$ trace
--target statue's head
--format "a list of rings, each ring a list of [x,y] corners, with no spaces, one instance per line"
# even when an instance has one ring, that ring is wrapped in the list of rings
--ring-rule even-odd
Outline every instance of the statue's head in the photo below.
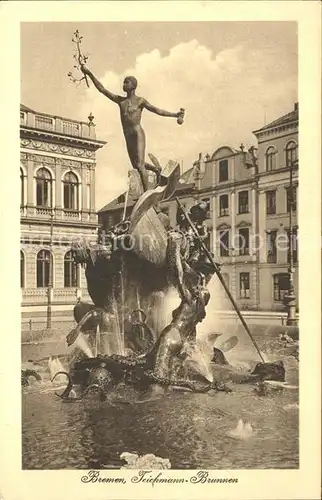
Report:
[[[124,92],[128,92],[137,88],[137,83],[138,85],[137,79],[133,76],[126,76],[123,82],[123,90]]]
[[[90,255],[90,248],[88,243],[85,238],[81,238],[83,239],[74,240],[72,244],[71,249],[74,260],[77,264],[84,264],[88,262]]]

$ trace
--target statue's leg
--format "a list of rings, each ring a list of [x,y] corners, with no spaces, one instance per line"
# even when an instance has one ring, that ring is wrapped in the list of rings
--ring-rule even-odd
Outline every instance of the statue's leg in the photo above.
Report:
[[[181,254],[182,236],[178,233],[174,232],[170,232],[168,240],[167,257],[167,263],[169,270],[170,275],[172,280],[178,289],[181,299],[189,300],[184,284],[184,271],[183,267]]]
[[[132,133],[125,136],[128,154],[133,168],[139,172],[140,177],[144,191],[148,191],[148,176],[147,172],[145,168],[145,135],[143,129],[140,128]]]
[[[177,328],[171,325],[168,326],[162,333],[160,338],[158,342],[158,348],[156,356],[154,370],[154,374],[161,379],[171,379],[172,375],[172,371],[173,361],[174,357],[178,355],[183,346],[181,335]]]

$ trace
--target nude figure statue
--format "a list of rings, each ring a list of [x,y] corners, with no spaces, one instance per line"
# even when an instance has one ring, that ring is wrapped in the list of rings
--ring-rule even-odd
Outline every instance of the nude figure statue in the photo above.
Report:
[[[132,166],[138,171],[141,179],[144,191],[148,190],[148,177],[147,170],[153,170],[158,176],[160,173],[160,167],[155,163],[151,165],[145,162],[145,149],[146,143],[144,130],[141,126],[141,117],[143,109],[147,110],[161,116],[177,118],[177,123],[182,125],[184,117],[184,110],[182,107],[179,112],[174,113],[162,110],[152,105],[145,99],[136,95],[135,92],[137,85],[136,77],[128,76],[124,79],[123,86],[123,90],[126,94],[126,96],[115,95],[105,88],[87,67],[81,63],[81,71],[91,79],[96,89],[112,101],[119,105],[121,121],[127,149]],[[152,154],[150,157],[153,162]]]

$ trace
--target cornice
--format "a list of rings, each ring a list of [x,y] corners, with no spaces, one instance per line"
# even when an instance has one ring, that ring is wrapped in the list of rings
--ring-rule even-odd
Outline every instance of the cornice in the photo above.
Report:
[[[298,128],[298,119],[293,121],[286,124],[282,124],[277,126],[273,126],[270,128],[260,131],[262,130],[253,131],[253,134],[258,138],[267,136],[287,131],[291,129]]]
[[[77,229],[84,229],[82,228],[95,229],[99,227],[98,222],[92,222],[80,220],[78,222],[69,220],[67,221],[59,220],[55,219],[54,223],[55,227],[67,227]],[[35,217],[23,216],[19,218],[22,225],[28,225],[32,224],[44,226],[50,226],[50,221]],[[28,231],[32,233],[32,229]]]
[[[33,128],[25,126],[20,126],[20,138],[37,138],[57,144],[70,145],[76,145],[84,147],[91,150],[95,151],[105,145],[108,142],[99,140],[81,137],[75,136],[70,136],[62,133],[56,132],[47,131]]]
[[[21,138],[20,142],[21,148],[30,149],[32,153],[36,154],[36,150],[41,151],[49,152],[52,154],[73,156],[82,158],[83,157],[91,159],[95,159],[95,151],[82,148],[73,147],[60,144],[51,143],[43,141],[39,141],[28,138]],[[53,163],[59,158],[55,157],[51,157],[51,160],[49,160],[50,156],[46,157],[49,163]],[[44,155],[41,160],[44,161]]]

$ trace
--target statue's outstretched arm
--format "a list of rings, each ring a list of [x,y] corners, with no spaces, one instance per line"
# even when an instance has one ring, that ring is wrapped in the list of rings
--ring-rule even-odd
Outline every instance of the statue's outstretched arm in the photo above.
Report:
[[[121,97],[115,94],[114,94],[105,88],[101,83],[95,76],[85,65],[81,65],[81,70],[84,74],[89,76],[97,90],[108,98],[112,101],[119,104],[120,98]]]
[[[177,118],[180,116],[180,112],[174,113],[163,110],[154,106],[150,104],[147,100],[143,99],[143,108],[145,108],[149,111],[158,115],[168,117]]]

